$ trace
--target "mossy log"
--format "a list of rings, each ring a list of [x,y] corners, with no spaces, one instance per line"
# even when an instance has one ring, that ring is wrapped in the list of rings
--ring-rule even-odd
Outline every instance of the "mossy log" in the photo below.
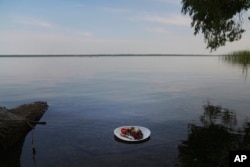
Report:
[[[48,106],[46,102],[36,102],[29,104],[25,104],[13,109],[8,109],[1,107],[0,110],[0,152],[2,152],[10,148],[17,143],[23,140],[28,132],[36,125],[36,121],[39,121],[42,116],[46,110],[47,110]]]

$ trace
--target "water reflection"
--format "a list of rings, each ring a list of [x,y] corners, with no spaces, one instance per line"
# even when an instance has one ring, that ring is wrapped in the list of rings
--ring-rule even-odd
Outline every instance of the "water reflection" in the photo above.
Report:
[[[179,152],[178,161],[179,164],[176,166],[191,167],[213,167],[215,166],[220,167],[229,166],[229,150],[250,150],[250,122],[246,121],[243,125],[239,126],[237,124],[236,114],[232,111],[226,108],[221,107],[213,105],[208,102],[204,107],[204,112],[200,119],[201,125],[191,124],[188,125],[188,138],[181,143],[178,147]]]

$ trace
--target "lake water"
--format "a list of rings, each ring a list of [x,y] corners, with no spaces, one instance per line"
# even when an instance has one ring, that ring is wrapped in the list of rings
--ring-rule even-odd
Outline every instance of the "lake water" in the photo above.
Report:
[[[26,57],[0,58],[0,106],[12,108],[22,104],[37,101],[48,101],[49,108],[41,120],[46,121],[47,125],[38,125],[33,132],[36,151],[36,155],[32,156],[31,132],[26,136],[20,161],[22,167],[30,167],[34,166],[45,167],[66,167],[75,166],[80,167],[105,166],[109,167],[114,166],[173,166],[178,162],[177,158],[180,153],[178,147],[183,141],[187,140],[189,132],[188,127],[189,123],[202,126],[200,119],[204,112],[204,106],[208,103],[221,106],[231,110],[236,114],[239,126],[250,116],[250,80],[248,74],[243,74],[241,67],[231,65],[224,62],[217,56],[114,56],[94,57]],[[113,134],[115,128],[124,125],[139,125],[149,128],[152,133],[150,139],[144,143],[134,144],[129,144],[116,141]]]

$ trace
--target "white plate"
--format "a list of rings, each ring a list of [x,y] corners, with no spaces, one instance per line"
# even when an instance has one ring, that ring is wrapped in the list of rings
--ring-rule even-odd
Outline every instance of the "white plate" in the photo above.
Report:
[[[148,128],[140,126],[121,126],[123,127],[119,127],[114,130],[114,135],[118,138],[122,140],[132,142],[141,141],[145,140],[150,137],[151,133],[151,132]],[[131,138],[129,138],[121,136],[121,129],[124,128],[130,128],[133,127],[136,129],[140,129],[141,130],[143,134],[143,138],[141,139],[134,139],[131,135]]]

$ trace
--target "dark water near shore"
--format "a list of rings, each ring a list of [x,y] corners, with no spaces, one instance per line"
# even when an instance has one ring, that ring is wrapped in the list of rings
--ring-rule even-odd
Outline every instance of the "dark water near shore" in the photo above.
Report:
[[[9,108],[39,100],[48,102],[49,108],[42,118],[48,125],[38,125],[34,131],[34,140],[37,153],[32,157],[31,132],[26,136],[21,157],[21,163],[22,167],[39,166],[43,167],[96,166],[173,166],[178,162],[177,157],[180,153],[177,147],[188,138],[188,127],[190,123],[200,126],[204,125],[199,118],[204,114],[204,106],[208,103],[221,106],[235,113],[239,127],[250,117],[250,80],[248,74],[242,74],[242,69],[226,63],[216,56],[168,56],[144,57],[120,56],[118,57],[38,57],[0,58],[0,105]],[[137,125],[144,126],[150,129],[152,133],[150,140],[144,143],[136,144],[125,144],[114,140],[113,129],[123,125]]]

